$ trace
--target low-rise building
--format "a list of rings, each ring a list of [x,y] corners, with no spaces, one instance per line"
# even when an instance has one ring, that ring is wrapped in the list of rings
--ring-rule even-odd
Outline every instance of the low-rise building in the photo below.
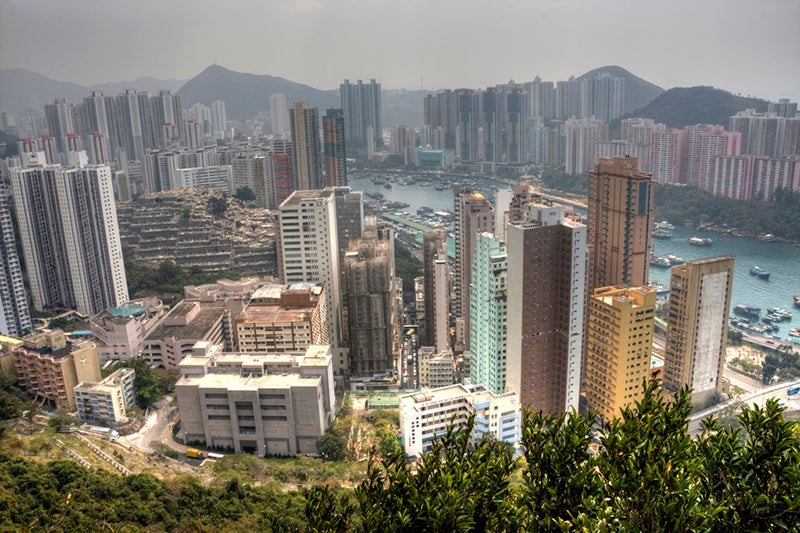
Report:
[[[135,371],[130,368],[121,368],[99,382],[83,382],[77,385],[74,390],[77,412],[82,422],[95,423],[112,427],[125,420],[126,409],[134,404],[135,400],[134,382],[135,378]]]
[[[268,284],[253,293],[249,305],[234,320],[234,349],[243,352],[282,352],[304,350],[312,344],[329,344],[327,317],[327,293],[323,284],[298,283],[290,285]]]
[[[419,348],[418,354],[419,368],[419,384],[420,388],[436,388],[451,385],[455,382],[454,377],[454,361],[452,352],[449,350],[442,351],[437,353],[434,347],[423,346]]]
[[[16,377],[19,385],[33,395],[35,401],[59,411],[74,412],[76,408],[74,389],[77,384],[86,381],[99,381],[101,377],[99,362],[94,342],[69,342],[64,332],[59,329],[31,335],[22,339],[23,343],[13,349]]]
[[[159,298],[146,298],[128,302],[121,306],[109,308],[93,317],[89,323],[90,329],[96,340],[97,353],[101,363],[116,360],[127,360],[138,355],[142,349],[145,339],[158,325],[165,316],[165,307]]]
[[[276,455],[317,454],[316,441],[328,427],[334,415],[335,403],[331,350],[329,345],[311,345],[304,352],[247,354],[243,353],[222,353],[220,346],[201,341],[180,364],[181,377],[175,385],[185,443],[244,453]]]
[[[457,429],[464,426],[471,415],[475,417],[474,436],[490,435],[513,446],[517,445],[521,437],[521,414],[518,396],[513,392],[496,395],[481,385],[469,385],[455,384],[450,386],[427,390],[406,395],[400,397],[400,427],[405,454],[413,457],[429,451],[435,439],[446,434],[448,427],[452,426]]]
[[[162,367],[169,369],[176,368],[183,358],[192,352],[192,347],[199,341],[207,341],[217,344],[226,342],[226,330],[230,328],[230,311],[223,305],[214,305],[218,302],[207,303],[195,301],[182,301],[176,305],[145,340],[142,348],[141,355],[151,366]]]

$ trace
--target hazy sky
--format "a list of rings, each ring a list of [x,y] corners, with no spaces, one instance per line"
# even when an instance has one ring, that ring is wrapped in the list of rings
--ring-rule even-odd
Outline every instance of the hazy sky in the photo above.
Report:
[[[784,96],[800,100],[800,0],[285,0],[1,0],[0,5],[0,67],[23,67],[59,80],[86,84],[135,79],[141,76],[191,78],[213,62],[237,71],[279,76],[324,89],[336,88],[343,79],[376,78],[386,88],[482,87],[508,81],[529,81],[538,73],[544,80],[561,80],[599,66],[616,64],[662,87],[711,85],[734,92],[772,99]]]

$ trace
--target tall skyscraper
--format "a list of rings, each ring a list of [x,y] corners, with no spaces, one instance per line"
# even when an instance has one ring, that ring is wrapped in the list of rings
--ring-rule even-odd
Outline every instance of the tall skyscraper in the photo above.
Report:
[[[391,226],[385,225],[380,226],[368,225],[364,230],[360,239],[351,242],[349,249],[345,256],[346,290],[350,351],[350,365],[351,375],[368,377],[394,367],[393,355],[396,324],[394,272],[394,250],[393,231]]]
[[[322,175],[322,161],[321,156],[319,112],[317,108],[311,108],[307,102],[295,102],[291,111],[291,134],[294,152],[294,173],[296,190],[312,190],[319,189],[323,186]]]
[[[608,123],[593,118],[583,119],[572,119],[566,120],[562,126],[562,134],[565,138],[565,172],[570,175],[580,175],[588,171],[597,159],[595,143],[608,141]]]
[[[422,341],[424,346],[434,346],[437,354],[449,348],[449,299],[447,253],[447,246],[445,232],[439,228],[432,231],[423,232],[423,291],[425,315]]]
[[[613,285],[646,286],[649,281],[649,259],[651,248],[651,231],[653,223],[653,183],[651,174],[639,171],[636,158],[632,157],[601,158],[589,175],[589,188],[588,201],[589,289]]]
[[[656,291],[646,288],[625,288],[612,286],[595,289],[589,299],[586,372],[583,387],[588,409],[596,411],[605,421],[617,417],[621,408],[632,405],[643,396],[643,382],[650,376],[656,299]]]
[[[507,257],[505,245],[490,233],[479,233],[476,239],[475,257],[472,268],[472,280],[470,302],[470,383],[482,385],[494,393],[499,394],[506,391],[506,361],[507,315],[506,311],[507,293]]]
[[[558,413],[578,408],[584,328],[584,304],[586,296],[586,280],[587,228],[583,224],[566,219],[563,206],[531,201],[527,205],[526,221],[508,224],[507,231],[508,276],[508,337],[506,355],[506,389],[519,393],[522,406],[550,413]]]
[[[383,145],[383,132],[381,94],[381,85],[372,78],[367,84],[359,80],[353,85],[349,80],[345,80],[340,86],[340,99],[344,117],[345,127],[345,136],[349,146],[363,150],[368,146],[369,137],[377,148]],[[371,135],[368,130],[371,126]]]
[[[484,232],[492,233],[494,229],[494,211],[492,206],[482,194],[466,188],[458,188],[455,192],[454,216],[456,225],[455,250],[455,292],[454,313],[457,318],[463,318],[465,337],[463,341],[465,351],[469,349],[469,290],[472,279],[472,264],[475,252],[475,241],[478,234]]]
[[[276,203],[279,207],[290,196],[295,189],[294,168],[294,148],[291,140],[283,139],[275,139],[272,141],[273,153],[273,165],[275,188],[275,195]]]
[[[11,182],[26,266],[29,278],[34,309],[41,310],[63,307],[72,308],[91,316],[109,307],[116,307],[129,300],[115,207],[110,167],[103,165],[86,165],[86,155],[72,153],[74,168],[63,168],[59,165],[40,165],[31,157],[28,167],[11,169]]]
[[[23,275],[17,251],[17,245],[10,211],[8,207],[8,195],[6,182],[0,178],[0,334],[21,337],[32,331],[32,323],[23,279]]]
[[[74,117],[76,110],[74,104],[66,102],[65,98],[56,98],[53,104],[45,104],[45,114],[49,133],[55,140],[57,152],[63,153],[67,151],[67,135],[77,133]]]
[[[334,189],[329,188],[322,190],[299,190],[294,192],[278,208],[278,238],[277,247],[279,274],[284,283],[288,284],[304,282],[313,283],[325,283],[328,295],[328,307],[326,311],[328,316],[329,337],[333,347],[338,347],[343,337],[341,327],[341,301],[339,253],[335,198]],[[337,355],[334,359],[334,369],[340,374],[344,373],[349,365],[343,356]]]
[[[652,141],[650,161],[654,182],[661,184],[679,184],[684,174],[683,168],[687,146],[687,130],[669,128],[667,129],[654,130],[652,134]]]
[[[220,100],[211,101],[211,121],[213,136],[214,140],[222,140],[226,138],[227,120],[225,102]]]
[[[323,134],[325,165],[327,185],[332,187],[347,186],[346,154],[345,135],[344,117],[341,109],[328,109],[324,118],[323,116]]]
[[[713,158],[717,156],[740,156],[741,132],[726,132],[724,127],[718,125],[698,124],[697,125],[684,127],[687,133],[686,138],[685,162],[683,166],[683,174],[681,182],[703,189],[707,189],[710,176]]]
[[[686,385],[692,387],[692,402],[699,404],[711,399],[719,390],[724,364],[734,269],[734,258],[730,256],[696,261],[673,267],[671,273],[668,322],[666,335],[663,384],[666,389],[673,392]]]
[[[269,96],[269,115],[271,130],[274,135],[284,135],[290,131],[289,112],[286,96],[280,92]]]

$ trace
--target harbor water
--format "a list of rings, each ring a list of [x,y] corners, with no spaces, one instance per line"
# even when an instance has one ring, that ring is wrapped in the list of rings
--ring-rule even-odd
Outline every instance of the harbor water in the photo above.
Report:
[[[673,220],[672,239],[653,239],[653,253],[657,256],[674,255],[687,261],[731,255],[735,257],[735,266],[732,305],[745,304],[760,307],[764,316],[769,307],[781,307],[793,313],[791,321],[780,322],[777,335],[785,339],[790,329],[800,327],[800,308],[793,306],[792,296],[800,293],[800,248],[781,242],[762,242],[757,239],[740,237],[714,232],[704,232],[680,226],[680,221]],[[465,176],[461,179],[453,177],[439,178],[423,175],[422,180],[429,184],[411,183],[405,186],[393,181],[390,188],[372,182],[372,178],[387,174],[355,172],[351,174],[350,184],[353,189],[373,193],[380,192],[388,202],[403,202],[410,205],[403,210],[413,214],[421,207],[426,206],[436,211],[453,209],[453,193],[451,188],[436,191],[436,186],[441,187],[455,182],[468,183],[490,199],[494,197],[494,189],[510,186],[494,180]],[[651,280],[669,286],[670,269],[650,266]],[[752,266],[758,266],[771,272],[770,280],[764,280],[750,274]],[[696,246],[689,244],[689,239],[694,236],[711,238],[714,243],[710,246]]]

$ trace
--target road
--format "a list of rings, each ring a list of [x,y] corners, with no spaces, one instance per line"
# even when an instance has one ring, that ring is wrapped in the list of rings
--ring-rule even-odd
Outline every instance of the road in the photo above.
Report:
[[[125,440],[140,450],[150,454],[155,451],[150,447],[150,443],[154,441],[160,442],[181,453],[185,453],[187,447],[176,442],[172,438],[172,419],[176,408],[171,405],[172,396],[166,396],[147,410],[147,418],[144,426],[136,433],[126,436]]]
[[[785,405],[788,410],[796,410],[800,409],[800,395],[788,396],[786,391],[790,386],[800,385],[800,380],[794,380],[773,385],[730,400],[693,414],[689,418],[688,431],[690,435],[697,435],[702,432],[702,421],[709,416],[716,415],[728,408],[743,405],[757,405],[762,408],[765,404],[767,399],[774,398]]]

